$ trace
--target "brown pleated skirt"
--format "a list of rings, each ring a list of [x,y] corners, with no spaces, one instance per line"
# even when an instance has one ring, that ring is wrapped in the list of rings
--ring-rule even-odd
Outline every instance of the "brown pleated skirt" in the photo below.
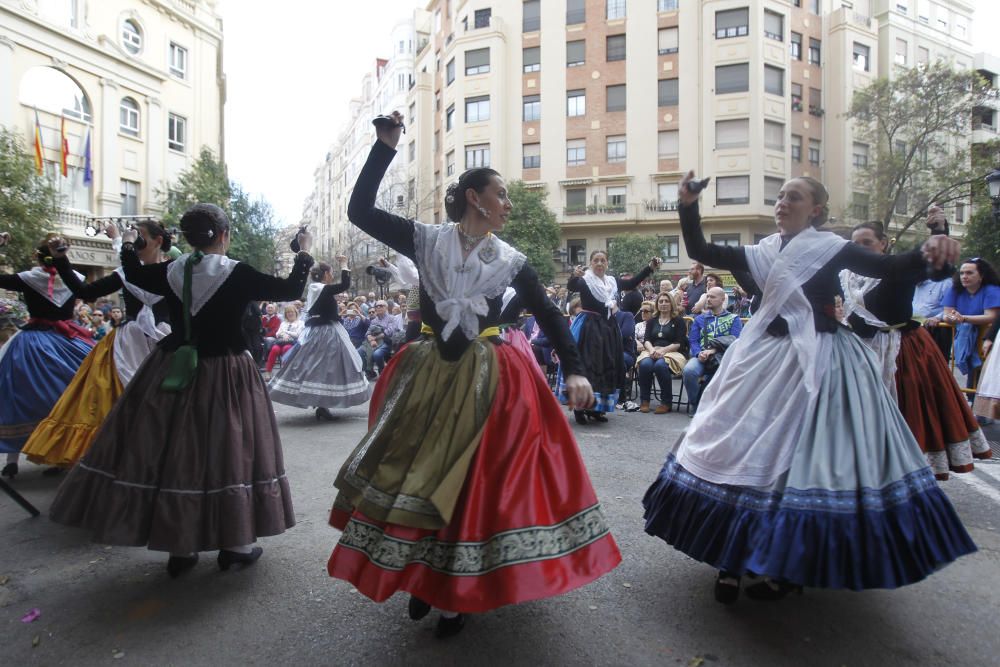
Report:
[[[165,393],[159,388],[170,366],[172,354],[157,348],[142,365],[100,429],[91,448],[64,480],[51,507],[51,517],[57,522],[90,530],[95,542],[179,553],[212,550],[249,544],[259,537],[280,534],[295,524],[289,486],[285,475],[279,433],[267,389],[251,357],[245,354],[200,359],[195,381],[183,393]]]

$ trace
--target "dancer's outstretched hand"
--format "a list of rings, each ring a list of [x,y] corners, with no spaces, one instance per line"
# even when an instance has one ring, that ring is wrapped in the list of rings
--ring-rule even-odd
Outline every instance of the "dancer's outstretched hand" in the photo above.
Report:
[[[595,400],[592,388],[586,377],[578,375],[569,375],[565,381],[567,398],[568,398],[569,407],[575,410],[581,410],[588,409],[594,405]]]
[[[922,251],[924,259],[935,268],[939,269],[947,263],[954,264],[957,262],[960,256],[961,246],[959,242],[949,237],[941,235],[933,235],[922,245]]]
[[[394,111],[387,115],[391,117],[396,121],[397,125],[393,127],[376,126],[376,132],[377,138],[394,150],[398,144],[403,130],[403,115],[398,111]]]

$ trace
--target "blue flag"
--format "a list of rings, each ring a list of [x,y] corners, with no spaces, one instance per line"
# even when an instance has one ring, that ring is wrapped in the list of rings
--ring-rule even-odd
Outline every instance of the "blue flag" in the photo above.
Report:
[[[91,131],[89,128],[88,131],[85,142],[84,153],[84,169],[83,180],[84,184],[89,184],[93,182],[91,140]]]

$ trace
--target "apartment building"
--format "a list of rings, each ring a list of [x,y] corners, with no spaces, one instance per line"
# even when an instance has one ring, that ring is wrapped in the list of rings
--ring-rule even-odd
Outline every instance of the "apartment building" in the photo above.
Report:
[[[773,203],[781,184],[789,177],[808,174],[829,184],[833,217],[847,219],[866,214],[855,194],[857,169],[867,161],[869,149],[856,141],[852,126],[843,118],[854,91],[896,67],[940,57],[970,67],[968,27],[973,7],[963,0],[646,0],[433,0],[413,14],[416,39],[413,86],[404,106],[410,130],[399,146],[412,213],[427,223],[444,221],[443,189],[466,168],[491,165],[509,179],[522,179],[529,187],[543,188],[562,228],[563,246],[553,259],[562,270],[585,262],[593,249],[606,248],[615,236],[633,232],[660,237],[665,271],[680,275],[690,265],[681,241],[676,206],[678,181],[689,168],[713,178],[701,201],[705,232],[714,242],[739,246],[773,232]]]
[[[105,219],[137,216],[157,218],[162,212],[160,192],[196,159],[203,145],[224,156],[223,115],[225,80],[222,68],[223,28],[213,0],[39,0],[32,2],[0,0],[0,125],[17,130],[31,150],[37,122],[41,130],[43,167],[61,193],[60,230],[72,240],[70,256],[75,265],[93,275],[101,275],[119,265],[107,239],[94,233]],[[69,148],[66,177],[61,172],[63,135]]]

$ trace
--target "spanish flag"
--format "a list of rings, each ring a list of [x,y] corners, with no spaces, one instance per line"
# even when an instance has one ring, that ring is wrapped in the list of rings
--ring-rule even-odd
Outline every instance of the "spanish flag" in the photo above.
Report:
[[[34,155],[36,171],[40,177],[44,172],[43,163],[43,152],[40,123],[37,111],[35,109],[35,121],[36,119],[34,142]]]
[[[61,117],[61,126],[60,130],[61,136],[61,173],[63,177],[68,177],[68,158],[70,153],[65,128],[65,117]]]

